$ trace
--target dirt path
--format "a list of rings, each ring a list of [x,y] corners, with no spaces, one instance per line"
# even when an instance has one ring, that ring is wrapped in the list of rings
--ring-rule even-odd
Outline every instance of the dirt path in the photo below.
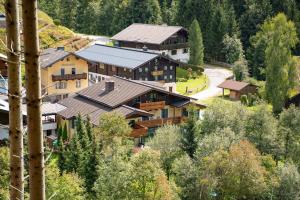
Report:
[[[212,97],[217,96],[222,94],[222,89],[216,87],[229,77],[232,76],[232,71],[231,71],[228,69],[214,66],[210,65],[205,65],[205,69],[204,72],[207,76],[209,81],[209,85],[208,88],[198,93],[191,96],[192,97],[197,99],[198,100],[205,100]]]

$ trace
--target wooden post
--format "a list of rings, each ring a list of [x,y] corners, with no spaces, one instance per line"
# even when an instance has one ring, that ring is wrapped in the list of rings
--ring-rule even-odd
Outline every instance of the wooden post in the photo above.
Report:
[[[9,106],[9,129],[10,151],[10,199],[24,199],[24,187],[23,178],[24,174],[23,151],[23,131],[21,101],[21,84],[20,43],[19,16],[19,5],[18,0],[6,0],[5,3],[6,18],[7,46],[8,77],[8,84]]]
[[[23,0],[22,5],[23,28],[25,61],[26,77],[26,98],[27,108],[28,130],[29,163],[29,182],[30,200],[45,200],[45,186],[44,163],[43,136],[41,117],[41,87],[39,59],[39,41],[37,29],[38,29],[37,8],[37,0]]]

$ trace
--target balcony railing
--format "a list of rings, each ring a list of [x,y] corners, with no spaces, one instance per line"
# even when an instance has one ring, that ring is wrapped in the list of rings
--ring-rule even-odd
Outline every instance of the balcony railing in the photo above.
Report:
[[[133,127],[132,131],[130,135],[132,137],[136,138],[140,137],[148,135],[147,134],[148,128],[142,125],[137,124],[136,123]]]
[[[52,81],[57,81],[70,80],[74,80],[87,79],[87,73],[84,73],[80,74],[73,74],[57,75],[52,75]]]
[[[174,117],[170,118],[158,119],[142,121],[137,122],[138,125],[141,125],[149,128],[153,127],[162,126],[166,124],[179,124],[185,121],[185,118],[183,117]]]
[[[169,44],[161,45],[160,48],[162,50],[168,50],[177,49],[188,48],[189,44],[188,46],[188,43],[178,43],[176,44]]]
[[[158,70],[154,71],[151,72],[152,76],[158,76],[163,75],[163,71],[162,70],[160,71],[156,71]]]
[[[152,102],[144,103],[139,103],[138,106],[139,109],[147,111],[161,109],[165,107],[165,101],[160,101],[156,102]]]

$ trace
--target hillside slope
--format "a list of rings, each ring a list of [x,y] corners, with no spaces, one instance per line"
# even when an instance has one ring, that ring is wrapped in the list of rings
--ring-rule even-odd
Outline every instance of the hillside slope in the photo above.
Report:
[[[53,22],[52,18],[50,17],[45,13],[41,11],[38,11],[39,23],[39,30],[40,47],[41,49],[45,49],[51,47],[53,47],[64,46],[67,51],[75,51],[80,49],[86,46],[90,41],[89,39],[78,37],[74,32],[67,28],[63,26],[57,25]],[[1,39],[0,48],[0,52],[3,53],[5,52],[5,47],[6,35],[5,30],[4,28],[0,28],[0,41]],[[0,13],[4,12],[3,8],[0,8]]]

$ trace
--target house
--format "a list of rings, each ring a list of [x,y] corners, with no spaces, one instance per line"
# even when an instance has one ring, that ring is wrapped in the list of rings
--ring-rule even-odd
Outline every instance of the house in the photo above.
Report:
[[[68,95],[76,92],[88,87],[88,65],[87,61],[83,59],[72,53],[64,51],[64,47],[59,47],[57,48],[50,48],[43,51],[40,56],[41,69],[41,73],[42,91],[44,96],[47,96],[43,100],[52,102],[68,97]]]
[[[134,23],[117,34],[111,38],[117,46],[130,48],[141,49],[162,54],[163,55],[167,55],[173,59],[178,60],[184,62],[188,62],[189,58],[188,31],[184,28],[180,26],[155,25],[149,24],[140,24]]]
[[[103,80],[108,77],[114,75],[125,78],[134,80],[157,81],[165,83],[166,87],[170,87],[170,91],[175,91],[176,83],[175,85],[176,77],[176,69],[179,65],[179,62],[173,60],[160,54],[147,52],[136,50],[124,48],[114,47],[96,44],[89,47],[80,51],[76,52],[76,55],[90,61],[89,62],[89,79],[97,82]]]
[[[188,114],[187,107],[192,104],[196,106],[200,114],[200,110],[206,106],[204,106],[193,102],[191,98],[167,91],[156,83],[126,79],[115,76],[88,87],[67,98],[57,102],[67,108],[57,113],[59,126],[63,126],[66,124],[69,136],[73,136],[75,125],[75,119],[79,113],[85,118],[89,115],[91,123],[95,126],[99,126],[99,120],[101,115],[108,112],[117,112],[121,114],[126,118],[133,129],[131,135],[135,140],[136,144],[144,143],[145,138],[152,135],[155,129],[165,124],[178,124],[184,121]]]
[[[224,89],[223,90],[223,97],[224,95],[224,90],[226,89],[230,90],[229,98],[233,100],[239,100],[242,95],[253,94],[257,92],[257,87],[249,83],[237,81],[231,80],[226,80],[217,87]]]

